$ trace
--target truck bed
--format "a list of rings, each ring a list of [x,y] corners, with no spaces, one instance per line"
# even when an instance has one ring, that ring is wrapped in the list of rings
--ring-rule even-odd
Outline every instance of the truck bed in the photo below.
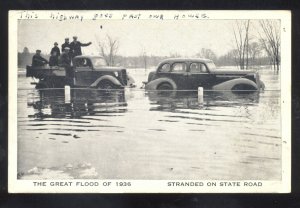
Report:
[[[52,66],[37,66],[39,67],[26,66],[26,77],[34,77],[38,79],[42,79],[46,77],[52,76],[61,77],[65,77],[66,75],[66,71],[64,67]]]

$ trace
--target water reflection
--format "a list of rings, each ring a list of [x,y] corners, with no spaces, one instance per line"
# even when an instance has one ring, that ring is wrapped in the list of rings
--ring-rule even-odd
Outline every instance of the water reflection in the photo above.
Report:
[[[37,118],[80,118],[83,116],[104,114],[124,113],[127,111],[124,91],[113,91],[109,93],[101,91],[88,89],[71,89],[71,98],[69,102],[66,102],[65,98],[65,93],[63,89],[56,89],[54,90],[41,90],[37,91],[37,95],[27,102],[27,106],[35,108],[35,113],[27,116]]]
[[[156,92],[148,92],[148,96],[152,106],[149,111],[159,110],[157,111],[170,111],[178,109],[202,109],[208,108],[213,106],[226,107],[244,106],[251,105],[255,105],[259,103],[259,92],[256,92],[244,94],[238,94],[227,91],[208,91],[204,92],[204,102],[200,101],[198,97],[197,92],[191,92],[173,91],[167,95]]]

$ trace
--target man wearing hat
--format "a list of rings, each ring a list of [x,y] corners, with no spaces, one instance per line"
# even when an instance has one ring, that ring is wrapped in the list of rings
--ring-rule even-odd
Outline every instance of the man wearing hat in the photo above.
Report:
[[[92,42],[86,43],[82,43],[78,41],[77,40],[77,36],[73,36],[73,40],[70,45],[71,52],[72,56],[73,59],[75,56],[82,55],[81,47],[89,46],[91,43]]]
[[[70,47],[69,38],[65,38],[65,43],[62,44],[61,49],[62,47],[62,52],[64,52],[64,49],[67,47],[71,48]]]
[[[39,50],[36,50],[36,54],[34,56],[33,54],[32,61],[32,66],[43,66],[49,62],[44,58],[41,56],[41,50],[37,49]]]
[[[56,42],[55,41],[54,46],[51,50],[50,55],[51,55],[55,54],[53,53],[56,52],[56,56],[60,56],[60,49],[58,47],[58,43]]]

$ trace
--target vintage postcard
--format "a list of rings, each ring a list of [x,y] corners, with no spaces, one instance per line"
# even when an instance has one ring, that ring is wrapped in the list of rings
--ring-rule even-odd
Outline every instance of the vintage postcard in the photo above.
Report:
[[[193,10],[171,11],[150,10],[144,11],[117,10],[73,11],[58,10],[40,11],[9,11],[9,176],[8,187],[10,193],[290,193],[291,186],[291,11],[235,11]]]

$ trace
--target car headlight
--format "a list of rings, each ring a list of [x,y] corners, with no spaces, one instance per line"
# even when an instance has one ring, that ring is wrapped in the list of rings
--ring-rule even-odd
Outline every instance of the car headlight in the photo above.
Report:
[[[114,72],[115,76],[118,77],[118,72]]]

